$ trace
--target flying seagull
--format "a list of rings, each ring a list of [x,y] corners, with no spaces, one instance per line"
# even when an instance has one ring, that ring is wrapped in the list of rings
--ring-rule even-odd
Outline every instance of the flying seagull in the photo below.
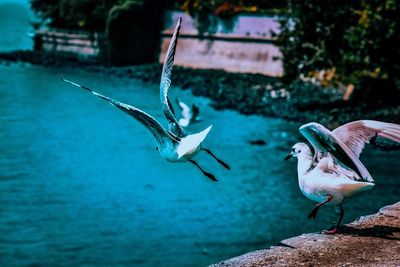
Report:
[[[342,220],[344,213],[342,203],[358,193],[364,191],[374,188],[374,181],[368,171],[359,159],[359,157],[366,143],[370,143],[378,137],[384,138],[400,144],[400,125],[370,120],[361,120],[348,123],[339,127],[332,131],[329,130],[320,124],[314,122],[303,125],[298,129],[301,133],[311,144],[315,152],[314,155],[308,145],[304,143],[298,143],[293,146],[291,152],[285,159],[295,156],[298,160],[298,176],[299,186],[303,194],[308,198],[317,203],[307,218],[315,218],[319,209],[322,205],[336,206],[336,211],[339,215],[339,219],[336,226],[323,232],[327,234],[335,234]]]
[[[167,130],[156,120],[153,117],[139,109],[130,105],[123,103],[98,93],[87,87],[71,81],[63,79],[63,81],[86,90],[106,101],[131,116],[147,128],[148,128],[154,137],[157,143],[157,148],[162,158],[170,162],[190,162],[198,167],[204,175],[213,181],[217,181],[216,177],[212,174],[205,171],[201,168],[197,162],[192,159],[201,149],[202,151],[201,145],[209,132],[212,126],[211,126],[199,133],[187,135],[183,134],[170,126],[171,130]],[[180,19],[174,33],[172,43],[176,43],[176,37],[181,24],[181,19]],[[161,83],[165,83],[165,78],[169,79],[165,74],[166,69],[164,65]],[[170,57],[167,52],[167,58],[171,58]]]
[[[178,122],[182,127],[186,127],[193,124],[198,122],[202,120],[198,117],[200,112],[199,107],[193,103],[191,109],[188,105],[176,98],[176,102],[181,111],[181,117]]]
[[[180,18],[177,24],[169,45],[164,62],[161,76],[160,87],[160,100],[163,112],[168,121],[169,125],[169,131],[178,138],[184,138],[188,136],[183,127],[179,123],[176,118],[170,101],[168,96],[168,92],[171,84],[171,78],[174,61],[174,58],[178,41],[179,33],[182,21],[182,18]],[[214,159],[226,169],[230,170],[229,165],[222,160],[215,156],[212,151],[208,149],[203,147],[199,144],[197,148],[196,153],[201,150],[204,151],[214,158]],[[189,161],[197,166],[201,169],[199,165],[191,159]]]

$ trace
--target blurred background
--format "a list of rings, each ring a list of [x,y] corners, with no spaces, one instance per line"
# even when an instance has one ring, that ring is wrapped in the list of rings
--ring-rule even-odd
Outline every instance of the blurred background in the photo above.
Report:
[[[332,208],[323,208],[316,220],[308,220],[307,215],[314,204],[303,196],[298,187],[295,161],[282,161],[294,143],[302,140],[297,127],[315,120],[332,129],[350,120],[373,119],[400,124],[400,81],[399,38],[400,2],[395,0],[375,1],[303,1],[219,0],[211,1],[189,0],[176,1],[138,0],[41,0],[22,1],[2,0],[0,7],[0,266],[205,266],[253,250],[267,248],[285,238],[327,228],[336,218]],[[144,110],[166,125],[159,103],[159,83],[161,67],[175,24],[180,16],[184,19],[176,54],[170,97],[199,106],[201,122],[189,126],[188,131],[197,132],[212,124],[213,128],[204,145],[232,166],[231,173],[225,170],[206,154],[196,156],[200,165],[219,178],[218,184],[209,181],[190,164],[168,164],[158,156],[153,138],[144,127],[103,101],[61,82],[60,78],[67,78],[86,85],[106,95]],[[400,155],[397,146],[378,140],[377,146],[368,148],[360,157],[378,184],[373,190],[362,194],[346,205],[345,223],[399,200]]]

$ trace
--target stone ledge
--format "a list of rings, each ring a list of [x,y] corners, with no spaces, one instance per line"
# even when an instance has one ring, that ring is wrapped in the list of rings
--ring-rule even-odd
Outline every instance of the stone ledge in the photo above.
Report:
[[[257,266],[400,266],[400,202],[393,205],[384,207],[376,214],[363,217],[353,222],[342,227],[340,233],[332,236],[315,233],[306,234],[281,241],[279,244],[268,249],[252,252],[210,266],[213,267],[242,266],[244,267]]]

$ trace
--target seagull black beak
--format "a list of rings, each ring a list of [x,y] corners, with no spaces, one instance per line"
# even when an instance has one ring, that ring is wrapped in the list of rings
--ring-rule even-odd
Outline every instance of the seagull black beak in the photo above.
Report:
[[[284,159],[285,160],[289,160],[292,156],[292,154],[288,154]]]

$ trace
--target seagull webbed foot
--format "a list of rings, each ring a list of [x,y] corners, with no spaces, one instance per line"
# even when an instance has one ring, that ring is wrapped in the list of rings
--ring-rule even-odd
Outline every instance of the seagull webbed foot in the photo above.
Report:
[[[308,216],[309,219],[316,218],[317,215],[319,210],[320,206],[316,205],[312,210]]]
[[[329,235],[333,235],[337,233],[338,232],[338,228],[337,227],[333,227],[327,230],[323,230],[322,233],[323,234]]]
[[[210,173],[203,171],[203,174],[209,178],[211,180],[215,182],[217,182],[218,181],[214,175]]]
[[[218,163],[222,165],[225,169],[230,170],[231,170],[230,166],[225,162],[219,159],[216,159]]]

